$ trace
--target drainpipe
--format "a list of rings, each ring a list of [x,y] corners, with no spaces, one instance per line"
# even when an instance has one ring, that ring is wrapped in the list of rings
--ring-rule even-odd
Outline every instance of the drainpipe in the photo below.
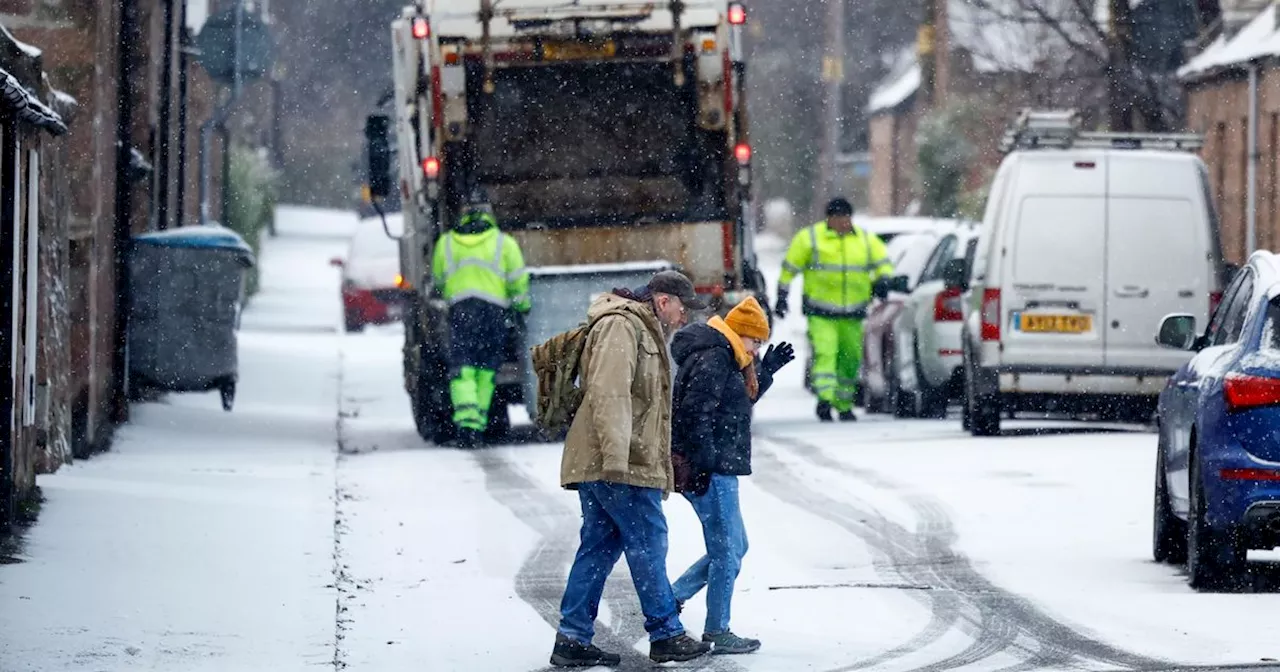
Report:
[[[1249,63],[1248,75],[1248,121],[1246,195],[1246,260],[1257,248],[1257,194],[1258,136],[1258,91],[1259,87],[1258,74],[1258,62]]]
[[[173,77],[174,29],[174,3],[178,0],[164,0],[163,5],[164,36],[162,67],[159,96],[160,100],[158,166],[156,173],[156,182],[157,226],[162,230],[169,228],[170,202],[171,153],[173,92],[172,81]]]
[[[118,424],[126,422],[129,416],[128,398],[128,336],[131,287],[128,262],[132,233],[131,219],[132,211],[131,153],[134,112],[133,88],[129,83],[135,81],[135,58],[140,46],[138,0],[120,0],[120,23],[118,35],[118,77],[117,98],[115,194],[113,256],[113,268],[116,282],[114,328],[114,346],[112,354],[112,388],[111,419]]]
[[[188,142],[188,74],[191,46],[190,33],[187,27],[188,15],[187,0],[182,0],[180,25],[178,101],[178,139],[177,184],[175,210],[175,221],[181,227],[186,219],[185,213],[186,203]]]

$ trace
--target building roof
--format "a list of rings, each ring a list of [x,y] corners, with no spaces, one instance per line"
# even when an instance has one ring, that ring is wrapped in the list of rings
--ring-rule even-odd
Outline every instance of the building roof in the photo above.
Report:
[[[1177,73],[1180,79],[1191,81],[1209,78],[1221,72],[1239,67],[1256,60],[1280,55],[1280,28],[1277,24],[1277,9],[1275,4],[1269,4],[1238,32],[1231,36],[1221,34],[1201,52],[1189,60]]]
[[[922,72],[920,64],[912,48],[903,50],[894,60],[888,75],[877,85],[871,94],[867,108],[869,114],[896,109],[910,98],[920,87],[922,80]]]
[[[477,38],[483,33],[479,17],[481,0],[427,0],[427,12],[437,33],[441,35]],[[514,15],[529,15],[553,9],[564,11],[573,6],[563,0],[506,0],[495,4],[496,19],[491,22],[491,35],[495,37],[509,37],[517,34],[517,29],[508,18]],[[580,8],[584,11],[606,6],[614,9],[639,11],[648,6],[652,10],[649,17],[633,25],[636,29],[646,31],[670,30],[674,25],[668,3],[632,0],[593,0]],[[728,0],[684,0],[685,9],[681,16],[681,26],[717,26],[728,8]]]

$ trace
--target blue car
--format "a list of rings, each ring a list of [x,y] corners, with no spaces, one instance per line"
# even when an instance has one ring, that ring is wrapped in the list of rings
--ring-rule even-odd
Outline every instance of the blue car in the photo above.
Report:
[[[1203,333],[1198,333],[1194,316],[1179,314],[1164,317],[1156,339],[1161,345],[1197,353],[1170,380],[1158,399],[1159,443],[1154,494],[1153,556],[1159,562],[1186,563],[1191,585],[1198,590],[1232,586],[1244,572],[1247,550],[1280,547],[1280,255],[1258,251],[1235,276]]]

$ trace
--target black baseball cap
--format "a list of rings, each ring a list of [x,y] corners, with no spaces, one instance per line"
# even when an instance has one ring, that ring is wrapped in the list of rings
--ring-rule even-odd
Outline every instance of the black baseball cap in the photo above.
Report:
[[[701,300],[697,295],[693,284],[684,274],[671,270],[656,273],[646,287],[652,292],[666,294],[677,297],[683,303],[686,308],[693,310],[702,310],[707,307],[707,303]]]

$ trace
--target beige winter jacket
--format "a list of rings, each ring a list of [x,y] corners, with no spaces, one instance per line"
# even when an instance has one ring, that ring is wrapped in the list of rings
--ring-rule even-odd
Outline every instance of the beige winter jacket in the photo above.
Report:
[[[561,484],[570,488],[582,482],[605,481],[664,490],[664,498],[673,488],[671,457],[671,364],[660,324],[650,305],[608,294],[595,299],[587,313],[590,319],[602,316],[589,333],[580,368],[585,395],[567,436],[562,460]]]

